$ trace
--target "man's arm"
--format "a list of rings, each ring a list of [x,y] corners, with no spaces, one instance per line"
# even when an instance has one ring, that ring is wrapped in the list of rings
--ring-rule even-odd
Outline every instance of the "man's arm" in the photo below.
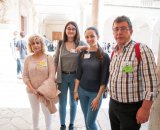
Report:
[[[142,105],[138,111],[136,117],[138,125],[139,124],[141,124],[147,122],[149,118],[151,106],[152,106],[153,101],[145,100],[144,100],[142,104]]]
[[[149,48],[145,45],[141,45],[140,51],[141,49],[141,55],[142,59],[140,64],[141,66],[142,82],[142,84],[144,88],[144,94],[145,96],[142,105],[138,111],[136,116],[137,122],[139,124],[147,122],[149,118],[150,112],[151,107],[153,102],[156,98],[158,93],[158,86],[156,70],[156,65],[154,56],[151,49]]]

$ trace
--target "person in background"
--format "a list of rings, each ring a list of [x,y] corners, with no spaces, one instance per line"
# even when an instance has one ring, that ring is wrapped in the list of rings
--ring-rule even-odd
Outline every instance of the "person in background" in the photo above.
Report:
[[[150,115],[149,122],[148,130],[160,130],[160,51],[159,49],[157,64],[157,69],[158,81],[158,85],[159,93],[156,100],[154,101],[152,106]]]
[[[14,31],[13,33],[13,37],[10,43],[10,46],[13,58],[16,59],[16,46],[18,39],[18,31]]]
[[[77,24],[73,21],[69,21],[65,26],[63,34],[63,40],[58,43],[57,48],[54,56],[55,70],[56,74],[57,72],[57,79],[56,81],[59,85],[59,89],[61,92],[59,96],[59,107],[60,123],[61,125],[60,130],[66,130],[66,112],[67,100],[68,88],[69,90],[69,94],[70,94],[69,98],[70,108],[70,119],[69,130],[73,130],[74,128],[74,123],[76,115],[77,107],[77,103],[74,99],[74,84],[77,67],[77,62],[78,54],[76,50],[78,48],[83,46],[84,44],[84,43],[80,41],[80,37],[79,30]]]
[[[52,56],[45,53],[45,47],[43,39],[41,36],[34,34],[36,35],[31,35],[28,40],[28,48],[31,55],[28,56],[25,60],[23,74],[23,80],[27,87],[26,88],[32,111],[33,129],[35,130],[39,130],[39,124],[40,106],[41,106],[43,113],[45,118],[46,130],[51,130],[51,124],[52,116],[47,108],[44,104],[40,102],[38,98],[38,94],[37,90],[45,80],[55,80],[54,77],[54,65]]]
[[[78,63],[78,67],[76,77],[74,92],[74,96],[75,100],[80,100],[80,102],[84,117],[85,120],[86,130],[98,130],[96,123],[96,119],[102,102],[103,93],[107,83],[108,82],[109,72],[110,59],[108,55],[109,54],[104,53],[104,52],[98,43],[99,35],[98,30],[94,27],[90,27],[86,29],[85,34],[85,38],[88,44],[89,44],[89,48],[85,51],[82,51],[79,56]]]
[[[46,35],[43,35],[45,44],[48,52],[53,52],[54,50],[53,42],[48,39],[47,39]]]
[[[13,34],[13,38],[10,43],[11,53],[13,57],[13,58],[16,62],[16,68],[17,66],[16,70],[17,74],[17,78],[21,78],[20,73],[21,70],[19,69],[21,69],[20,64],[19,57],[17,57],[17,53],[19,56],[19,52],[18,54],[17,51],[16,45],[19,37],[18,36],[18,31],[14,31]]]
[[[26,36],[25,32],[21,31],[20,34],[20,38],[17,42],[16,46],[17,52],[16,56],[17,58],[17,78],[22,78],[22,72],[24,64],[25,57],[27,56],[27,43],[25,39],[25,34]]]
[[[131,36],[132,36],[133,31],[131,22],[128,16],[118,16],[114,21],[112,26],[114,38],[118,45],[114,49],[114,54],[111,59],[110,67],[109,88],[110,97],[109,108],[109,116],[112,130],[140,130],[141,124],[147,122],[150,114],[150,109],[153,101],[156,99],[158,90],[157,87],[157,82],[156,65],[154,56],[150,48],[149,48],[144,44],[139,44],[140,56],[141,56],[140,63],[136,57],[135,46],[136,42],[132,40]]]
[[[109,43],[107,43],[107,52],[110,53],[111,44]]]
[[[111,51],[111,53],[114,49],[116,45],[114,42],[112,44]]]

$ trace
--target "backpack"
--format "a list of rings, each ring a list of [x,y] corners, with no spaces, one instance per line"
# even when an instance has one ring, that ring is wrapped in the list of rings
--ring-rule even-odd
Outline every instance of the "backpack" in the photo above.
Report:
[[[141,59],[140,45],[140,43],[136,43],[134,47],[137,60],[138,60],[138,65],[140,63]],[[111,58],[111,60],[114,54],[114,51],[112,51]]]
[[[138,64],[140,64],[141,58],[140,45],[140,43],[136,43],[134,47],[137,60],[138,60]],[[103,93],[103,98],[107,98],[108,92],[108,88],[106,87]],[[114,54],[114,51],[112,51],[111,56],[111,60]]]

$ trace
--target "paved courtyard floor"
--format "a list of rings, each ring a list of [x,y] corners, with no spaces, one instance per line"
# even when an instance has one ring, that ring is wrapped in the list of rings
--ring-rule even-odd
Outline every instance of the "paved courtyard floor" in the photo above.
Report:
[[[1,62],[0,75],[0,130],[32,130],[32,126],[31,111],[30,106],[25,89],[25,85],[23,83],[21,79],[17,79],[16,74],[16,64],[14,60],[8,55],[7,54],[5,58],[1,55],[0,54],[1,61],[6,61],[7,58],[7,62]],[[102,106],[98,115],[97,122],[99,129],[100,130],[111,130],[109,121],[108,112],[108,98],[103,100],[103,102]],[[83,115],[79,103],[78,106],[78,110],[75,123],[75,130],[85,130],[84,120],[83,119]],[[57,111],[54,115],[53,113],[53,119],[52,130],[59,130],[59,115]],[[40,113],[40,128],[41,130],[45,130],[44,119],[43,115],[44,114]],[[67,105],[67,127],[69,123],[69,108]],[[146,123],[142,126],[141,130],[147,130],[147,127],[148,123]]]

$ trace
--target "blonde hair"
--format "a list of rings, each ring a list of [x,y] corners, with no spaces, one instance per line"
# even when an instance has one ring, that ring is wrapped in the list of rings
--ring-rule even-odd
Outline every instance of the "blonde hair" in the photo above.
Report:
[[[41,44],[42,46],[42,50],[43,54],[45,51],[45,47],[44,40],[40,35],[35,34],[31,35],[28,39],[28,51],[32,53],[33,53],[32,47],[31,47],[33,43],[34,43],[38,40]]]

